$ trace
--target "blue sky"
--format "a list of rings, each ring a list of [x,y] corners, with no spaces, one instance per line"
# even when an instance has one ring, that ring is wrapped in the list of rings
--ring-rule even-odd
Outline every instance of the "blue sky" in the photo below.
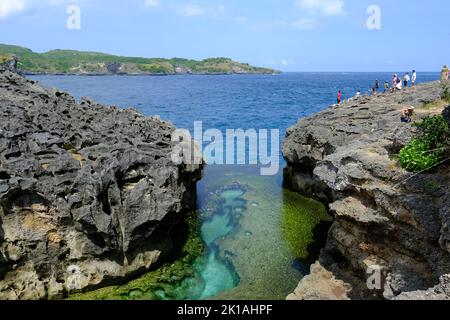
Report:
[[[223,56],[261,66],[271,67],[286,71],[404,71],[414,69],[425,71],[437,71],[445,64],[450,64],[450,26],[449,22],[450,2],[442,0],[415,1],[399,0],[175,0],[0,0],[0,43],[23,45],[39,52],[57,48],[95,51],[132,56],[155,57],[181,57],[198,59]],[[80,5],[81,13],[81,30],[67,30],[67,7],[72,4]],[[377,5],[381,11],[381,30],[369,30],[366,23],[369,17],[367,10],[370,5]]]

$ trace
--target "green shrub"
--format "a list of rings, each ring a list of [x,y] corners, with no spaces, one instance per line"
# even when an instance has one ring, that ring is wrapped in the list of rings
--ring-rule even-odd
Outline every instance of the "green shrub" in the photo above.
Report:
[[[441,99],[449,103],[450,103],[450,91],[447,85],[445,84],[443,84],[442,87]]]
[[[9,55],[0,55],[0,65],[5,63],[9,61],[11,58],[11,56]]]
[[[421,135],[415,138],[399,152],[399,160],[402,167],[407,170],[413,172],[421,172],[431,169],[442,161],[448,146],[449,132],[450,132],[448,124],[445,118],[441,115],[438,116],[428,117],[414,124],[416,126],[420,129]]]
[[[431,149],[434,149],[446,146],[448,141],[450,131],[447,120],[441,115],[431,117],[429,116],[420,121],[416,122],[414,125],[421,129],[422,133],[420,138],[425,142],[430,145]]]

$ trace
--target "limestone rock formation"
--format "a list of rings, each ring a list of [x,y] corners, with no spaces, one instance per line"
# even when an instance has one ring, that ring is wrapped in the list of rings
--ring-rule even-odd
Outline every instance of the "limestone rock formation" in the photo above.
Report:
[[[297,288],[294,293],[288,296],[287,300],[348,300],[348,292],[352,289],[350,285],[336,279],[333,274],[321,266],[319,262],[317,262],[311,266],[311,273],[304,278]]]
[[[196,182],[201,178],[203,165],[174,164],[171,160],[171,153],[180,142],[172,142],[173,125],[155,118],[147,118],[135,111],[102,106],[84,97],[79,104],[69,94],[55,89],[49,90],[39,85],[3,68],[0,72],[0,299],[46,299],[63,297],[69,293],[111,284],[146,271],[172,251],[183,236],[184,214],[196,208]]]
[[[436,286],[432,288],[425,291],[418,291],[403,293],[394,298],[393,300],[450,300],[450,275],[443,275],[440,279],[440,283]]]
[[[415,128],[409,124],[401,124],[400,117],[402,107],[409,106],[419,107],[426,103],[439,100],[442,90],[439,81],[410,88],[392,95],[381,95],[377,97],[362,97],[339,106],[335,106],[301,121],[287,131],[282,150],[289,167],[285,170],[285,184],[306,196],[313,197],[329,205],[330,211],[335,217],[335,221],[329,233],[326,247],[322,251],[319,261],[339,279],[351,284],[353,288],[349,294],[350,298],[392,298],[406,292],[426,289],[436,285],[442,275],[450,273],[450,172],[448,164],[426,174],[412,175],[399,167],[394,155],[414,136]],[[369,288],[367,281],[371,275],[379,276],[379,281],[374,281],[374,287]],[[417,112],[418,118],[436,111],[418,108]]]

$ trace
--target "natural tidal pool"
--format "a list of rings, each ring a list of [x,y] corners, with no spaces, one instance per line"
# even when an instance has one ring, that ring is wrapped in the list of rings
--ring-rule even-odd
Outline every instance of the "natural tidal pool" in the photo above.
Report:
[[[215,268],[215,272],[201,273],[206,285],[202,298],[227,299],[283,299],[295,289],[300,279],[309,271],[310,255],[308,249],[314,241],[314,229],[323,222],[331,221],[331,217],[327,215],[325,208],[319,203],[282,188],[282,176],[259,176],[258,168],[247,166],[212,166],[208,168],[204,178],[199,185],[199,218],[201,222],[201,235],[212,258],[202,266],[208,270],[210,261]]]

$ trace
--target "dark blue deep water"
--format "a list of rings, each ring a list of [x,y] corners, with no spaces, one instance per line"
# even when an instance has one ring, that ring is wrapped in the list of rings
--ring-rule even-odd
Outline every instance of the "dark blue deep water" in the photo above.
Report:
[[[47,86],[60,88],[68,91],[77,98],[89,97],[101,103],[126,107],[135,107],[147,115],[160,115],[162,119],[172,121],[177,127],[191,129],[194,121],[203,121],[204,127],[208,128],[227,129],[249,128],[264,129],[278,128],[283,130],[294,124],[299,119],[321,110],[334,103],[338,90],[342,90],[344,99],[353,97],[359,89],[363,94],[373,87],[376,79],[382,84],[384,80],[390,81],[392,75],[387,73],[289,73],[280,75],[249,75],[203,76],[133,77],[110,76],[97,77],[37,76],[32,78],[40,81]],[[426,82],[439,79],[439,73],[418,73],[418,82]]]
[[[255,168],[248,166],[208,166],[198,189],[198,203],[202,237],[208,249],[205,258],[195,265],[202,280],[187,279],[176,290],[152,292],[162,299],[283,299],[294,290],[300,279],[308,272],[309,266],[300,262],[305,256],[292,248],[305,248],[313,239],[312,228],[328,217],[318,216],[316,205],[282,188],[281,167],[278,175],[262,177]],[[111,76],[99,77],[69,76],[36,76],[32,78],[41,82],[48,87],[56,87],[67,91],[77,98],[89,97],[102,104],[137,108],[146,115],[158,115],[164,120],[170,120],[179,128],[192,130],[194,121],[202,121],[204,129],[216,128],[223,132],[227,129],[280,129],[280,140],[284,135],[285,130],[300,119],[335,103],[338,90],[342,90],[344,99],[352,98],[359,89],[364,95],[370,91],[377,79],[382,83],[391,79],[392,74],[360,73],[289,73],[280,75],[136,77]],[[418,83],[439,80],[439,73],[418,73]],[[303,235],[304,243],[291,243],[297,233]],[[299,221],[298,231],[291,228],[292,215],[296,215],[294,221]],[[213,213],[207,211],[218,200],[220,204]],[[195,296],[185,292],[196,292]],[[170,292],[178,292],[174,297]]]

